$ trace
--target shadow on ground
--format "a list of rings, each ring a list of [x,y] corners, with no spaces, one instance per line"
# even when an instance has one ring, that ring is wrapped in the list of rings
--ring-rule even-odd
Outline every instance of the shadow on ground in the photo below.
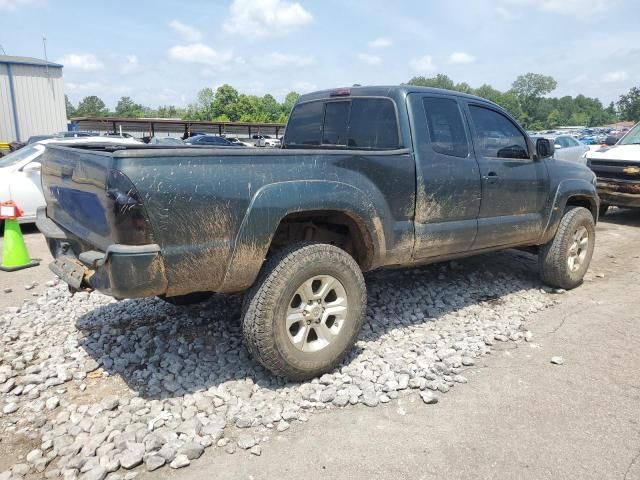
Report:
[[[177,308],[158,299],[126,300],[99,306],[77,320],[76,326],[83,333],[79,343],[108,373],[120,375],[127,385],[145,398],[172,398],[218,386],[232,380],[243,380],[272,390],[286,385],[286,379],[275,377],[249,357],[242,343],[240,320],[242,297],[217,295],[199,305]],[[505,251],[452,262],[409,269],[381,270],[367,274],[368,300],[367,318],[355,349],[347,355],[341,366],[348,364],[366,348],[366,342],[377,341],[391,330],[419,325],[472,305],[484,302],[500,303],[507,294],[539,287],[536,256],[517,251]]]
[[[606,215],[600,218],[600,222],[603,224],[611,224],[631,226],[636,227],[640,227],[640,209],[628,209],[610,208]]]

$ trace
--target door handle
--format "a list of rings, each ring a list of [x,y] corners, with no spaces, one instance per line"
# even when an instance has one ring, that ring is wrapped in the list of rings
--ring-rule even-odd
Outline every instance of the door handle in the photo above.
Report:
[[[489,183],[493,183],[499,179],[499,175],[495,172],[491,171],[493,172],[488,172],[488,174],[482,177],[483,180],[489,182]]]

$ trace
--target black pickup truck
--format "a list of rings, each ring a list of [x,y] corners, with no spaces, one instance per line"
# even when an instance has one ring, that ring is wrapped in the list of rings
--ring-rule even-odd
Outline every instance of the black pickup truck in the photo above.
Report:
[[[534,143],[508,113],[489,101],[460,93],[409,86],[392,87],[353,87],[303,95],[292,110],[281,149],[139,146],[76,148],[49,146],[43,156],[42,179],[47,206],[38,213],[38,226],[47,238],[55,260],[50,267],[74,289],[95,289],[118,298],[158,296],[177,305],[202,300],[212,292],[229,293],[246,291],[243,318],[245,344],[254,357],[274,373],[294,379],[310,378],[332,369],[354,344],[364,317],[367,296],[362,272],[378,268],[436,262],[505,248],[526,247],[539,252],[541,280],[552,286],[568,289],[580,285],[593,253],[599,203],[594,175],[586,166],[552,159],[553,147],[545,138]]]

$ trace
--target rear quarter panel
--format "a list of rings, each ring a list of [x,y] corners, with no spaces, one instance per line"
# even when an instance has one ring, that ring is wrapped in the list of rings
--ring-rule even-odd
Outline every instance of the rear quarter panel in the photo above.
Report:
[[[413,158],[407,150],[380,153],[355,151],[339,151],[325,152],[298,150],[261,151],[232,149],[176,150],[153,151],[153,156],[134,151],[115,153],[117,167],[130,178],[142,198],[153,229],[154,238],[161,247],[169,285],[167,294],[176,295],[197,291],[231,292],[246,289],[253,283],[267,253],[271,239],[281,219],[293,212],[334,209],[348,213],[363,223],[371,234],[375,252],[373,267],[409,256],[413,243],[413,225],[411,220],[414,206],[415,172]]]

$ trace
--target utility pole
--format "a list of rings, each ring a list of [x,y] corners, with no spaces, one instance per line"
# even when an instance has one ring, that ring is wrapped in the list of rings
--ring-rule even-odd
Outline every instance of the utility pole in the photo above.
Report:
[[[46,65],[46,70],[47,78],[50,79],[49,74],[48,61],[46,43],[46,38],[43,34],[42,38],[44,54]]]

